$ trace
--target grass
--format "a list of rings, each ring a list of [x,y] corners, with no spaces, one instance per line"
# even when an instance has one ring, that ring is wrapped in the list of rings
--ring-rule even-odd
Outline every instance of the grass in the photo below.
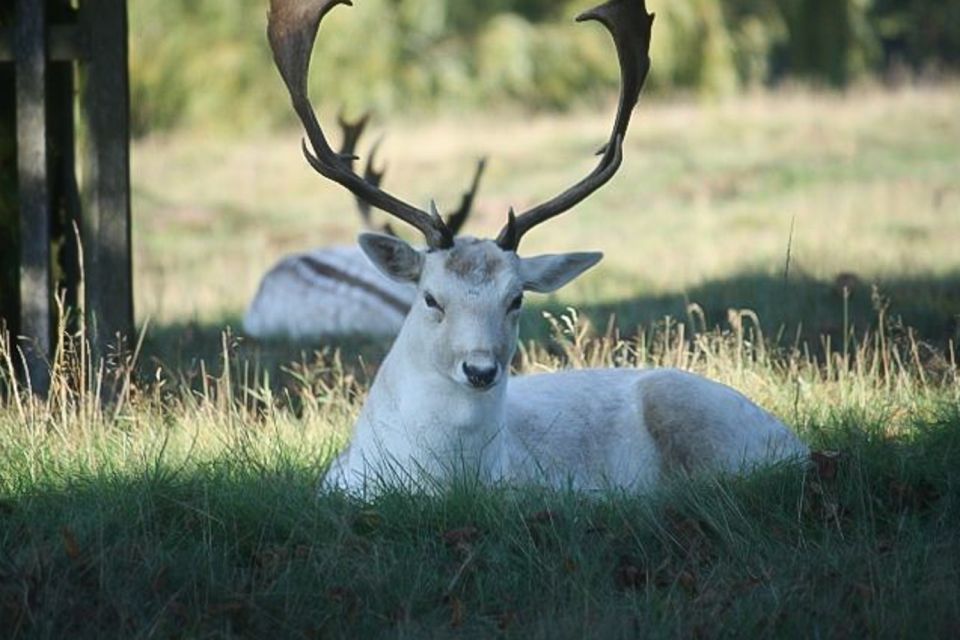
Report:
[[[712,104],[641,102],[628,139],[624,165],[612,182],[576,210],[524,239],[524,252],[601,249],[606,257],[601,265],[545,305],[552,312],[574,304],[602,327],[613,310],[627,333],[670,316],[683,319],[690,301],[702,306],[709,326],[725,325],[728,308],[749,308],[760,314],[766,335],[801,330],[806,341],[816,342],[822,333],[840,339],[844,300],[837,278],[848,274],[850,319],[863,329],[873,320],[872,284],[890,301],[889,312],[942,346],[958,336],[960,258],[955,248],[960,235],[960,193],[954,177],[960,173],[960,125],[954,115],[960,108],[960,84],[885,92],[874,88],[842,95],[789,92],[755,95]],[[297,131],[269,137],[206,138],[196,134],[149,139],[134,146],[135,234],[138,315],[160,329],[192,326],[215,342],[225,321],[236,327],[261,275],[282,255],[320,245],[353,242],[359,223],[350,194],[318,177],[301,158]],[[592,153],[608,132],[609,109],[559,116],[528,116],[512,113],[377,123],[388,133],[381,157],[390,164],[385,186],[416,204],[435,196],[442,207],[454,206],[479,154],[491,157],[468,233],[491,237],[500,229],[510,204],[522,208],[551,196],[584,175],[593,164]],[[539,313],[532,313],[524,335],[546,336]]]
[[[462,636],[548,637],[803,636],[947,636],[960,624],[960,543],[960,386],[955,363],[939,377],[910,359],[911,345],[867,343],[825,368],[801,353],[773,353],[745,334],[700,334],[687,341],[679,330],[630,341],[585,337],[584,327],[571,317],[557,319],[556,354],[532,344],[517,364],[525,370],[570,366],[677,364],[741,387],[794,425],[820,453],[811,469],[775,468],[748,478],[697,478],[672,481],[653,496],[580,495],[559,491],[485,489],[466,481],[435,498],[391,491],[371,502],[314,493],[319,474],[362,402],[362,383],[334,357],[291,368],[290,383],[276,395],[268,384],[244,378],[245,365],[225,343],[223,374],[204,375],[200,384],[138,384],[128,369],[116,378],[120,401],[104,405],[92,390],[104,384],[84,368],[81,349],[68,339],[46,402],[16,390],[0,415],[0,629],[6,637],[199,636],[287,637]]]
[[[789,423],[818,453],[809,467],[773,468],[747,478],[676,478],[650,497],[481,488],[466,481],[437,497],[393,491],[369,502],[314,492],[323,467],[345,440],[385,346],[356,338],[335,344],[256,343],[223,329],[237,320],[262,271],[283,253],[326,241],[348,241],[357,227],[351,201],[302,168],[294,133],[275,140],[149,139],[134,147],[138,317],[149,322],[138,354],[119,354],[105,370],[91,365],[81,336],[62,336],[49,399],[35,398],[16,381],[16,354],[0,352],[0,636],[5,637],[801,637],[952,637],[960,628],[960,388],[955,351],[960,302],[956,174],[960,166],[957,86],[835,96],[795,93],[755,96],[712,105],[653,104],[638,113],[623,174],[585,206],[530,237],[525,252],[601,248],[606,262],[580,284],[527,310],[518,371],[594,366],[678,366],[734,386]],[[557,190],[587,168],[587,154],[608,124],[602,117],[575,116],[402,123],[391,127],[389,184],[417,202],[431,195],[453,202],[477,152],[494,157],[472,229],[486,236],[496,231],[508,203],[523,205]]]

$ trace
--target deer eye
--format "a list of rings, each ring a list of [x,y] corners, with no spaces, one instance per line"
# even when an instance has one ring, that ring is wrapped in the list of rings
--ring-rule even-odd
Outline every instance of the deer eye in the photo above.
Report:
[[[523,300],[523,295],[519,294],[512,300],[508,308],[508,313],[519,310],[521,308]]]
[[[424,301],[427,307],[438,311],[442,313],[444,310],[436,300],[429,292],[424,294]]]

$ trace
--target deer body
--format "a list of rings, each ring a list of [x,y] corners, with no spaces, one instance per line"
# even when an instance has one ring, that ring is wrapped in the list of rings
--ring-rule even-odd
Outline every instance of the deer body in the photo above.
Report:
[[[415,286],[393,281],[382,275],[356,245],[325,247],[284,257],[264,275],[243,319],[244,332],[256,338],[280,337],[298,340],[355,333],[381,337],[391,337],[397,335],[415,294]]]
[[[642,0],[610,0],[578,17],[579,21],[598,21],[612,35],[621,69],[620,96],[612,130],[592,172],[556,196],[517,215],[512,209],[495,241],[457,236],[432,205],[428,212],[403,201],[353,171],[351,159],[331,149],[307,95],[309,57],[321,20],[331,9],[350,0],[271,0],[268,35],[277,65],[307,137],[302,148],[309,163],[319,174],[347,188],[357,197],[421,231],[428,249],[418,250],[394,236],[368,233],[360,235],[360,246],[372,263],[390,279],[416,287],[411,308],[371,387],[347,449],[328,470],[323,487],[360,493],[394,483],[431,490],[462,476],[492,483],[535,483],[589,490],[612,487],[639,492],[654,487],[665,474],[702,471],[741,472],[803,454],[807,448],[780,422],[731,388],[691,374],[672,370],[588,370],[510,378],[508,369],[518,341],[518,319],[524,292],[551,293],[596,264],[602,255],[588,252],[521,257],[517,250],[525,233],[576,206],[613,177],[622,162],[624,136],[651,63],[648,55],[653,19]]]
[[[524,286],[522,260],[497,249],[493,242],[462,239],[446,255],[424,254],[419,296],[444,301],[443,317],[424,303],[416,303],[379,371],[356,424],[348,449],[334,462],[324,482],[325,488],[361,493],[391,483],[422,488],[440,487],[461,476],[492,483],[521,484],[533,483],[591,491],[614,487],[635,491],[651,490],[665,476],[703,471],[738,472],[802,455],[807,450],[786,426],[733,389],[690,373],[666,369],[595,369],[510,377],[500,372],[487,384],[462,373],[471,366],[505,372],[516,346],[516,320],[502,302]],[[553,281],[535,283],[542,290],[559,284],[596,262],[596,254],[579,254],[574,265],[557,265],[567,256],[545,256],[539,260],[553,263]],[[384,269],[398,269],[382,256],[397,252],[392,249],[373,259]],[[389,241],[367,237],[364,244],[369,252]]]

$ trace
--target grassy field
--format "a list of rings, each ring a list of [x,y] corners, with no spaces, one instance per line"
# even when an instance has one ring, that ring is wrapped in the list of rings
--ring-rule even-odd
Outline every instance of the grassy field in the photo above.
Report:
[[[960,235],[960,120],[960,85],[885,92],[870,89],[844,96],[801,93],[764,94],[711,105],[642,102],[627,142],[625,164],[613,182],[578,209],[525,239],[525,252],[598,249],[607,254],[602,265],[552,299],[533,300],[523,335],[545,337],[542,308],[558,311],[572,303],[602,326],[613,312],[627,334],[670,316],[685,321],[689,302],[702,307],[708,327],[726,326],[729,308],[754,310],[767,333],[818,342],[821,334],[842,336],[845,308],[842,283],[849,284],[846,323],[864,330],[875,322],[874,283],[894,315],[942,347],[960,335],[960,253],[955,249]],[[219,344],[218,333],[226,322],[236,327],[261,275],[282,255],[320,245],[352,242],[360,225],[350,195],[316,175],[300,156],[298,131],[269,138],[206,138],[202,134],[144,141],[134,148],[137,309],[140,321],[150,318],[163,352],[172,351],[165,338],[203,337],[185,351]],[[452,208],[469,178],[476,156],[490,156],[488,169],[468,232],[487,237],[498,232],[510,204],[521,209],[553,195],[589,171],[593,151],[606,135],[610,110],[564,116],[530,116],[508,113],[486,119],[377,122],[387,134],[382,157],[390,165],[385,184],[412,202],[425,204],[432,197]]]
[[[555,298],[532,300],[524,321],[525,345],[515,366],[522,371],[598,365],[680,366],[735,386],[790,424],[818,453],[810,468],[779,467],[748,478],[698,478],[672,482],[654,496],[583,496],[565,492],[489,490],[465,482],[436,498],[392,492],[370,503],[314,492],[330,453],[343,445],[384,345],[354,339],[338,345],[257,344],[232,331],[262,272],[285,252],[351,239],[358,225],[352,201],[303,167],[295,131],[269,139],[207,138],[197,133],[140,142],[134,149],[137,318],[148,325],[141,350],[102,372],[88,367],[82,341],[67,339],[55,364],[55,386],[48,401],[34,399],[12,381],[15,355],[0,352],[0,637],[50,637],[953,637],[960,631],[960,395],[955,349],[960,311],[960,85],[841,96],[786,92],[709,105],[644,103],[636,117],[622,173],[588,204],[530,236],[525,252],[599,248],[608,255],[599,268]],[[387,185],[414,201],[454,203],[477,154],[491,156],[471,232],[495,234],[509,204],[521,207],[552,194],[584,173],[609,121],[596,115],[538,116],[509,113],[483,120],[389,122]],[[115,388],[116,403],[103,404],[97,388]]]

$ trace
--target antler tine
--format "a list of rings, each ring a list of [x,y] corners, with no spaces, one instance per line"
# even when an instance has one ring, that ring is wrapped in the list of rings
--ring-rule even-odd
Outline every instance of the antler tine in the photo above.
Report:
[[[364,173],[364,180],[373,185],[379,187],[386,172],[386,165],[378,171],[375,167],[376,161],[376,155],[384,138],[380,136],[371,147],[369,153],[365,166]]]
[[[593,171],[579,182],[554,198],[514,217],[512,210],[507,223],[498,235],[497,244],[505,250],[516,251],[523,235],[535,226],[572,208],[608,181],[616,172],[622,162],[622,144],[629,124],[631,113],[639,98],[639,94],[650,67],[649,52],[650,36],[654,15],[647,13],[644,0],[609,0],[608,2],[585,12],[575,19],[579,22],[595,20],[604,25],[614,40],[621,72],[621,86],[617,112],[609,140],[600,151],[602,157]]]
[[[346,119],[341,111],[337,116],[337,120],[342,136],[342,140],[339,152],[339,155],[350,164],[352,170],[353,164],[357,157],[355,152],[358,141],[362,136],[370,119],[370,111],[364,112],[358,119],[351,121]]]
[[[462,195],[460,207],[446,219],[446,224],[453,234],[457,235],[465,223],[471,213],[480,181],[485,170],[487,158],[483,157],[478,160],[469,190]]]
[[[379,170],[375,169],[376,155],[383,140],[382,135],[374,143],[371,147],[365,164],[364,173],[364,180],[375,187],[379,187],[386,172],[386,166]],[[357,197],[357,202],[368,228],[370,226],[371,214],[371,207],[367,202]],[[384,223],[379,230],[383,234],[397,236],[389,223]],[[452,230],[450,234],[456,234]]]
[[[355,161],[359,158],[356,154],[356,147],[370,121],[370,111],[365,112],[358,118],[352,121],[347,119],[340,110],[337,116],[337,122],[342,134],[342,140],[339,152],[340,157],[347,162],[351,170],[354,170]],[[366,201],[359,197],[355,197],[358,211],[365,228],[372,229],[371,207]],[[373,186],[379,186],[379,182],[375,182]]]
[[[321,20],[332,9],[338,4],[352,5],[351,0],[270,0],[267,34],[276,65],[289,92],[294,109],[302,123],[309,142],[303,141],[302,148],[306,159],[317,172],[347,188],[357,197],[415,227],[422,232],[430,248],[447,248],[453,245],[453,236],[442,221],[367,182],[352,170],[350,162],[346,162],[333,151],[325,137],[308,96],[307,83],[311,54]]]

